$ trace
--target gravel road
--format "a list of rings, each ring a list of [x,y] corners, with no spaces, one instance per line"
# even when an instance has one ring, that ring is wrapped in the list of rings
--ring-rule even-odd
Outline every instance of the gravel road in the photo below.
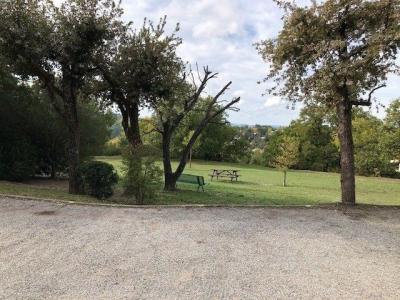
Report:
[[[223,208],[181,208],[145,209],[98,207],[58,204],[46,202],[0,198],[0,298],[11,299],[243,299],[284,299],[288,298],[305,299],[313,298],[336,299],[400,299],[400,209],[355,209],[345,213],[333,209]]]

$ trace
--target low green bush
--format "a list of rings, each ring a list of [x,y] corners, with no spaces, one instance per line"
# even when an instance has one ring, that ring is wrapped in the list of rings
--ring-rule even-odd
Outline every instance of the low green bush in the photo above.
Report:
[[[115,185],[118,181],[118,177],[117,173],[112,165],[104,162],[98,161],[90,161],[82,164],[79,168],[79,176],[81,183],[81,191],[86,194],[93,196],[99,199],[103,199],[111,197],[113,194],[113,189]]]

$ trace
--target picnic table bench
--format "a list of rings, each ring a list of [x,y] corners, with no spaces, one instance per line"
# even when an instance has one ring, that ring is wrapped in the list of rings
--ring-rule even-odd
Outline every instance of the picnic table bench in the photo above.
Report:
[[[203,176],[200,176],[188,174],[181,174],[177,181],[177,182],[181,182],[185,183],[194,184],[198,185],[197,190],[198,192],[200,188],[201,188],[204,193],[204,187],[205,183],[204,178]]]
[[[208,175],[211,177],[211,182],[215,176],[216,177],[218,181],[219,177],[225,178],[229,178],[231,181],[235,180],[237,181],[240,175],[238,174],[239,170],[231,170],[225,169],[221,170],[217,169],[212,169],[212,174]]]

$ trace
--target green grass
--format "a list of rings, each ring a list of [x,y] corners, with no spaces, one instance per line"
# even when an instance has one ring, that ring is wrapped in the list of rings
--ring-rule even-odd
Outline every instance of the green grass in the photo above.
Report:
[[[184,184],[178,184],[179,192],[163,192],[161,186],[155,198],[147,203],[151,204],[250,204],[283,205],[324,204],[340,202],[340,189],[339,174],[305,171],[288,171],[288,187],[282,187],[282,172],[262,167],[239,164],[198,161],[194,161],[190,169],[188,165],[184,173],[204,176],[206,180],[205,192],[196,192],[196,185]],[[357,202],[365,204],[386,205],[400,205],[400,180],[392,179],[368,177],[356,177],[357,193]],[[6,182],[0,182],[0,193],[19,195],[27,195],[46,198],[52,198],[75,201],[96,201],[96,199],[86,196],[68,195],[65,190],[27,184],[18,184]],[[238,182],[209,180],[210,170],[215,168],[220,169],[239,169],[241,177]],[[113,164],[120,173],[122,165],[120,157],[96,157],[99,160]],[[109,201],[126,203],[128,199],[121,197],[122,186],[118,186],[116,194]]]
[[[255,204],[278,205],[317,204],[335,203],[340,201],[340,174],[305,171],[288,171],[288,187],[282,187],[283,174],[279,170],[241,164],[198,161],[194,161],[191,168],[187,166],[184,173],[204,176],[209,184],[205,186],[205,192],[196,192],[195,185],[178,184],[179,192],[169,193],[160,192],[152,203],[172,203],[231,204]],[[400,180],[383,178],[365,177],[356,177],[358,203],[382,205],[400,205]],[[238,182],[215,180],[211,182],[209,178],[210,170],[215,168],[222,169],[239,169],[241,177]],[[113,164],[116,169],[120,171],[122,166],[120,157],[98,157],[97,159]]]
[[[93,202],[97,200],[89,196],[83,195],[72,195],[67,193],[67,189],[49,187],[45,185],[39,185],[31,183],[19,183],[3,181],[0,181],[0,194],[14,195],[19,196],[27,196],[40,198],[51,199],[57,199],[70,201],[81,202]]]

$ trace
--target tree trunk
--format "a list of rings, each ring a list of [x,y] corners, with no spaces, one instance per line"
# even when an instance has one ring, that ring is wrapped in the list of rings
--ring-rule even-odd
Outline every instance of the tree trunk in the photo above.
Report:
[[[78,171],[80,156],[79,158],[80,142],[80,132],[76,106],[74,107],[71,106],[69,109],[69,115],[68,128],[68,158],[69,180],[69,194],[78,194],[80,191],[78,176]]]
[[[69,194],[78,194],[80,191],[80,186],[78,178],[78,169],[80,161],[80,130],[78,114],[77,103],[77,98],[76,93],[77,87],[71,74],[69,69],[63,66],[63,79],[62,83],[63,87],[63,96],[64,110],[63,112],[65,121],[68,128],[68,158],[69,180]]]
[[[183,172],[186,166],[189,154],[196,140],[199,136],[201,132],[205,127],[207,123],[203,123],[199,125],[199,126],[195,131],[192,136],[188,143],[184,149],[181,154],[181,158],[177,167],[174,173],[175,181],[175,185],[177,180]]]
[[[54,161],[52,161],[51,164],[51,179],[55,179],[56,177],[56,165]]]
[[[122,124],[125,134],[126,138],[131,146],[135,147],[142,144],[142,143],[139,124],[139,109],[138,104],[135,104],[128,108],[127,108],[123,106],[119,106],[122,116]]]
[[[78,194],[80,191],[80,187],[78,177],[78,170],[80,158],[80,132],[78,116],[77,112],[76,101],[75,103],[71,103],[70,107],[66,108],[68,111],[68,135],[68,155],[69,177],[69,194]]]
[[[283,187],[286,187],[287,185],[287,171],[285,170],[283,170],[283,176],[284,174],[283,181]]]
[[[164,175],[164,191],[175,191],[176,189],[177,178],[175,174],[173,173],[165,172]]]
[[[338,135],[340,143],[340,150],[341,158],[340,156],[341,174],[341,191],[342,203],[348,205],[355,205],[355,180],[354,157],[354,149],[352,131],[352,107],[349,101],[342,101],[337,105],[338,125]]]
[[[178,177],[172,170],[171,160],[170,155],[170,146],[171,134],[168,130],[166,128],[162,135],[162,148],[163,156],[164,178],[164,190],[167,191],[172,191],[176,190],[176,182]]]

